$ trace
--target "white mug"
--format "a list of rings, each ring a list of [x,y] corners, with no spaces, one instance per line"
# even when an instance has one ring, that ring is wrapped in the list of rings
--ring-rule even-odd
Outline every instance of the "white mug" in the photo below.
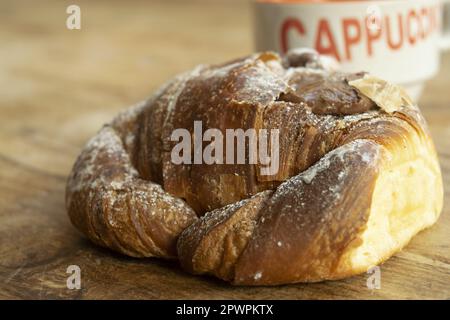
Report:
[[[255,4],[255,33],[256,47],[258,51],[273,50],[283,53],[292,48],[307,47],[316,49],[319,53],[333,57],[339,61],[342,70],[350,72],[365,71],[391,82],[402,85],[416,101],[419,97],[425,81],[437,73],[440,61],[440,51],[450,47],[450,0],[361,0],[357,1],[345,0],[257,0]]]

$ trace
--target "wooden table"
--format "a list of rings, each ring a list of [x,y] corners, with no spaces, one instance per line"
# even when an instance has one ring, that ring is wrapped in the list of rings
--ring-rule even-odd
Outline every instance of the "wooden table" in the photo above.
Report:
[[[61,1],[4,1],[0,2],[0,140],[0,298],[102,298],[169,298],[180,299],[203,298],[256,298],[260,299],[347,298],[450,298],[450,209],[447,204],[437,225],[414,238],[407,248],[381,266],[381,290],[369,290],[366,286],[367,274],[341,281],[258,288],[233,287],[213,279],[188,275],[179,269],[177,263],[150,259],[130,259],[93,246],[71,226],[64,208],[64,190],[66,177],[83,143],[121,109],[146,97],[165,80],[200,63],[216,63],[252,52],[250,5],[241,1],[230,5],[229,1],[194,2],[189,4],[185,1],[99,2],[78,1],[82,14],[82,30],[68,30],[65,26],[67,2]],[[430,125],[440,156],[446,188],[446,204],[450,198],[450,55],[445,55],[440,75],[428,83],[421,105]],[[81,269],[81,290],[66,289],[66,270],[69,265],[78,265]]]

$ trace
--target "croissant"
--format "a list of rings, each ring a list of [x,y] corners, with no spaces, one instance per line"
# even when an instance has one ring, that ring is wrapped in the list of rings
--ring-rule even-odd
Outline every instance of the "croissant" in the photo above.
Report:
[[[132,257],[155,257],[178,259],[183,269],[195,274],[209,274],[237,285],[271,285],[345,278],[365,271],[383,262],[406,245],[414,235],[437,222],[443,203],[442,179],[436,153],[425,122],[418,108],[401,88],[365,73],[341,73],[311,50],[293,50],[283,57],[271,52],[259,53],[221,65],[201,66],[172,80],[147,100],[123,112],[98,132],[87,144],[76,161],[67,182],[66,207],[73,225],[95,243]],[[237,146],[219,141],[230,129],[265,133],[266,143],[248,138],[242,145],[246,155],[236,161]],[[173,137],[177,129],[184,129],[198,146],[184,149],[185,162],[173,161],[174,151],[181,142]],[[207,145],[215,147],[214,162],[196,161],[197,148],[206,149]],[[209,140],[196,131],[200,122],[202,131],[213,129]],[[269,151],[264,159],[253,159],[257,149]],[[268,170],[267,156],[276,163],[273,171]]]

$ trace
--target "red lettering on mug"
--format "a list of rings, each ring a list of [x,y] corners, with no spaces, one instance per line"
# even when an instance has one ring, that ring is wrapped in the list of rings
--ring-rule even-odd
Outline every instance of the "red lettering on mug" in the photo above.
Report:
[[[318,29],[315,42],[315,48],[320,54],[333,56],[338,62],[340,59],[334,38],[329,25],[328,21],[324,19],[320,19],[318,26]],[[324,40],[328,41],[328,45],[323,45]]]
[[[416,11],[411,9],[408,13],[406,21],[407,32],[408,36],[408,40],[411,45],[414,45],[418,39],[420,35],[420,24],[419,17]],[[416,23],[416,31],[414,35],[412,30],[414,20]]]
[[[371,18],[369,16],[366,20],[365,27],[365,32],[367,39],[367,52],[369,56],[373,56],[373,42],[377,41],[381,38],[382,32],[382,27],[380,24],[379,28],[369,28],[370,24],[368,20]]]
[[[435,7],[430,7],[429,13],[430,25],[430,33],[434,32],[435,30],[439,30],[440,28],[440,27],[439,23],[440,19],[438,19],[439,7],[433,6]]]
[[[342,20],[343,31],[344,39],[344,43],[346,55],[346,60],[351,60],[351,46],[360,42],[361,38],[361,29],[360,24],[358,20],[354,18],[348,18]],[[353,29],[354,31],[354,35],[351,35],[351,30]]]
[[[430,28],[431,26],[430,12],[429,9],[430,8],[424,7],[420,10],[420,17],[422,22],[421,24],[422,28],[421,33],[421,38],[424,39],[427,37],[431,30]],[[426,25],[425,23],[426,20]]]
[[[314,25],[305,27],[304,21],[294,17],[287,17],[281,26],[280,39],[282,53],[286,53],[292,46],[288,41],[294,39],[289,37],[291,30],[299,37],[305,38],[294,43],[309,46],[313,46],[320,54],[332,56],[339,61],[345,60],[350,61],[355,57],[354,47],[362,41],[366,41],[363,45],[366,49],[367,58],[375,55],[374,48],[376,43],[383,45],[390,50],[395,51],[401,50],[405,45],[414,46],[425,40],[439,30],[440,19],[439,14],[441,9],[437,6],[428,6],[417,9],[411,9],[406,12],[400,12],[388,14],[377,18],[378,27],[370,27],[376,25],[373,17],[367,16],[362,18],[348,17],[343,17],[340,23],[340,28],[332,29],[330,21],[324,18],[314,21]],[[313,39],[314,43],[304,43],[307,36]],[[315,32],[309,36],[306,31]],[[343,48],[344,52],[339,52],[339,48]],[[342,47],[336,45],[341,43]],[[335,24],[335,20],[331,20]]]
[[[398,39],[396,44],[392,39],[393,37],[393,32],[392,32],[390,23],[390,19],[387,15],[385,18],[385,25],[387,36],[387,41],[389,48],[395,51],[401,48],[403,44],[404,37],[403,28],[403,18],[401,14],[398,14],[397,19],[398,20],[397,27],[398,32],[397,39]]]

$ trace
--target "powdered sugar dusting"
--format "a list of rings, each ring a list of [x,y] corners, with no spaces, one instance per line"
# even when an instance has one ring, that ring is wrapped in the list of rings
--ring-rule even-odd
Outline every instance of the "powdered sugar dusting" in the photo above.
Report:
[[[365,144],[375,145],[375,143],[369,140],[354,140],[354,141],[338,148],[330,152],[320,159],[317,163],[298,175],[281,184],[277,189],[275,195],[277,197],[282,197],[287,193],[292,194],[293,190],[297,190],[298,194],[302,192],[301,187],[299,190],[299,182],[310,184],[314,183],[317,176],[330,168],[331,164],[337,162],[344,163],[344,159],[348,156],[358,156],[362,162],[369,166],[376,165],[379,154],[378,148],[375,148],[376,152],[361,152]],[[337,181],[330,183],[328,190],[336,199],[340,199],[340,193],[345,185],[346,178],[350,172],[346,166],[337,175]]]
[[[168,120],[172,116],[179,98],[185,88],[187,82],[191,79],[197,76],[201,73],[201,71],[205,69],[205,65],[199,65],[191,71],[180,75],[176,79],[180,81],[179,82],[178,86],[175,92],[171,97],[170,95],[169,101],[167,105],[167,110],[166,117],[164,121],[164,125]]]
[[[285,68],[278,56],[271,54],[258,54],[235,62],[220,66],[199,66],[190,72],[181,75],[164,86],[150,98],[121,113],[88,142],[77,162],[68,182],[68,203],[80,201],[75,210],[85,210],[97,219],[106,219],[101,227],[90,221],[90,227],[97,234],[89,236],[108,246],[131,255],[146,256],[154,254],[164,256],[168,254],[157,243],[149,230],[156,226],[175,240],[184,229],[183,238],[201,238],[238,212],[243,215],[241,222],[252,226],[247,229],[238,223],[234,224],[243,234],[243,238],[249,239],[254,236],[253,229],[271,222],[271,215],[264,216],[264,209],[273,202],[284,197],[282,212],[307,211],[313,199],[304,196],[304,189],[319,186],[318,193],[336,203],[341,200],[346,184],[352,176],[352,169],[344,165],[350,157],[359,157],[358,166],[374,166],[377,162],[378,148],[364,148],[369,143],[376,144],[367,140],[355,140],[329,152],[350,131],[370,127],[375,134],[384,130],[379,109],[351,115],[335,114],[314,114],[309,103],[298,101],[290,94],[295,90],[290,84],[294,77],[327,76],[331,71],[318,68],[293,67]],[[202,82],[202,94],[207,95],[209,81],[218,85],[204,101],[209,112],[225,112],[213,104],[221,106],[231,101],[234,108],[247,108],[249,104],[256,109],[264,112],[274,105],[282,107],[288,116],[273,120],[272,126],[282,128],[287,120],[297,125],[300,140],[306,129],[311,129],[310,137],[326,137],[318,141],[311,142],[310,154],[299,160],[309,164],[323,154],[321,159],[304,171],[285,181],[274,191],[261,189],[273,187],[277,184],[259,185],[246,195],[257,193],[253,196],[206,213],[197,223],[191,224],[196,218],[194,212],[182,199],[172,196],[156,183],[142,179],[132,164],[132,157],[143,155],[136,136],[142,124],[139,120],[144,111],[156,102],[163,129],[171,128],[174,118],[180,116],[177,110],[182,101],[196,102],[197,82]],[[271,246],[284,251],[290,244],[283,236],[269,238]],[[259,268],[257,272],[248,276],[256,281],[262,279],[264,268]],[[305,151],[293,148],[291,159]],[[308,223],[304,221],[295,226],[300,230]],[[246,179],[245,175],[234,172],[236,176]],[[209,181],[217,181],[216,176],[212,174]],[[153,115],[144,114],[151,122]],[[212,118],[218,113],[205,115]],[[326,204],[313,203],[319,207]],[[146,159],[155,155],[150,153]]]
[[[99,215],[93,212],[99,219],[103,219],[107,229],[103,227],[99,228],[96,223],[91,223],[88,230],[82,229],[90,238],[95,238],[96,242],[103,242],[105,246],[111,247],[131,256],[167,256],[168,254],[165,248],[156,245],[152,238],[152,233],[148,233],[146,225],[156,223],[164,226],[166,234],[166,241],[175,241],[179,233],[196,218],[194,211],[180,199],[173,197],[164,191],[160,185],[140,179],[137,170],[132,166],[129,154],[125,149],[122,141],[113,127],[107,125],[94,137],[87,143],[76,163],[68,181],[67,205],[70,210],[72,202],[88,201],[88,205],[84,204],[83,207],[92,208],[104,211]],[[127,121],[129,114],[123,113],[120,121]],[[119,129],[123,127],[123,123],[116,120],[115,124]],[[170,240],[169,232],[173,233],[172,240]],[[77,214],[71,210],[68,214]],[[75,205],[75,210],[80,205]],[[114,237],[109,236],[114,233]]]

